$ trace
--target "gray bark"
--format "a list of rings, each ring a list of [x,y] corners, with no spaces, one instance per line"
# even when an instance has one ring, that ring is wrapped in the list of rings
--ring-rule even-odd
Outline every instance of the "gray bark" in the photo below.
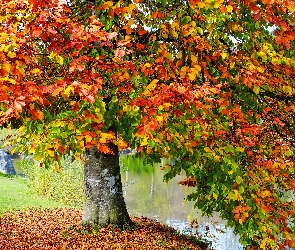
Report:
[[[132,227],[132,222],[128,214],[123,195],[120,171],[118,148],[113,144],[108,145],[116,155],[104,154],[98,151],[96,147],[91,148],[86,151],[86,163],[84,169],[84,185],[86,197],[86,201],[84,207],[82,221],[82,225],[89,225],[101,227],[104,227],[108,225],[122,229]]]

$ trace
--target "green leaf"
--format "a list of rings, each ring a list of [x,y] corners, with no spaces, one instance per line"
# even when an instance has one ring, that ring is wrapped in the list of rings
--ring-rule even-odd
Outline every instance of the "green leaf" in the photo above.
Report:
[[[237,184],[241,184],[243,182],[243,178],[240,176],[236,176],[236,180]]]
[[[196,27],[197,30],[200,35],[203,35],[203,29],[200,27]]]

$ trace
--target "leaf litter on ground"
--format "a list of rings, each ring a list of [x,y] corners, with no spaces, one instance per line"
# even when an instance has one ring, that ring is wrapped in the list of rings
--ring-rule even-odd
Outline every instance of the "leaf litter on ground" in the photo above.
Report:
[[[172,228],[145,217],[131,217],[136,227],[133,229],[122,231],[118,229],[106,227],[97,230],[81,226],[82,214],[82,210],[71,208],[60,208],[56,209],[40,209],[21,211],[7,212],[0,216],[0,250],[19,250],[26,249],[37,250],[53,249],[60,250],[83,249],[157,249],[189,249],[200,250],[206,248],[205,244],[197,240],[195,237],[182,235]]]

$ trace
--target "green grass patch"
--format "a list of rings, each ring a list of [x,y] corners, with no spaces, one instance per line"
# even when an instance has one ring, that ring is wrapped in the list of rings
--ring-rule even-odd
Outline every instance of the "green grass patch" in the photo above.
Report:
[[[62,203],[55,201],[50,200],[34,193],[28,186],[27,180],[23,179],[22,177],[9,175],[0,174],[0,214],[1,214],[7,211],[20,210],[31,208],[47,208],[66,207]]]

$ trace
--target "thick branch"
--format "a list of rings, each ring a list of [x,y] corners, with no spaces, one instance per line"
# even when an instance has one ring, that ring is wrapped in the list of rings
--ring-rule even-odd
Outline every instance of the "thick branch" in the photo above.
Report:
[[[290,95],[288,96],[276,94],[270,91],[262,89],[264,90],[260,92],[259,95],[269,97],[273,99],[279,100],[282,101],[295,101],[295,95]]]

